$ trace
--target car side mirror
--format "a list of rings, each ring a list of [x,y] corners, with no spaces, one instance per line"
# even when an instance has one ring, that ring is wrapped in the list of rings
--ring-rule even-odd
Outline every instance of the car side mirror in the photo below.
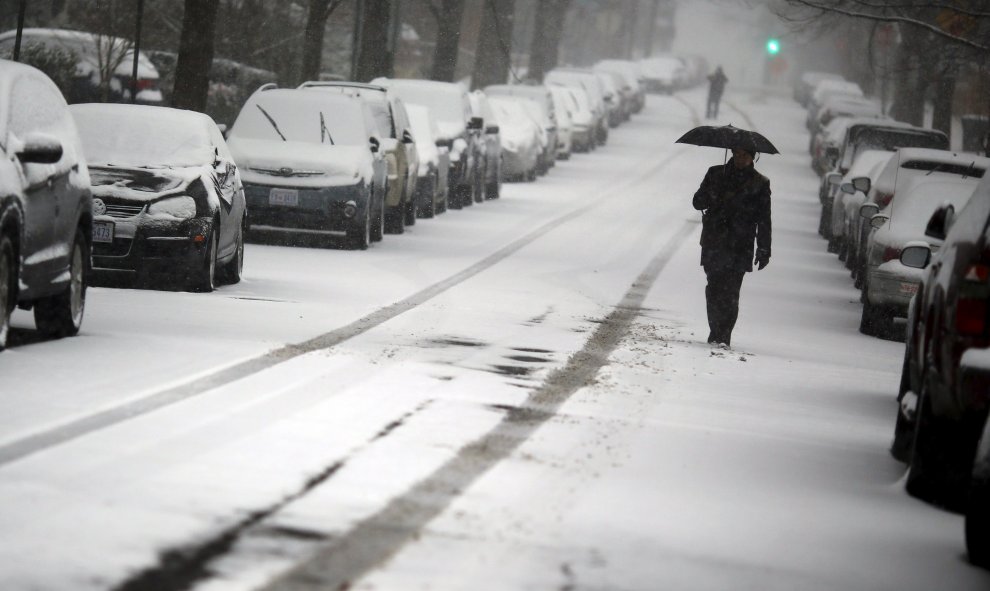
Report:
[[[56,138],[47,134],[37,133],[30,133],[25,137],[23,146],[16,154],[18,158],[22,163],[43,164],[53,164],[59,162],[63,155],[63,147],[60,141]]]
[[[889,216],[878,214],[870,218],[870,224],[872,228],[877,229],[881,228],[889,220]]]
[[[900,257],[900,263],[907,267],[920,269],[924,268],[929,264],[931,257],[931,249],[926,245],[908,245],[902,251]]]
[[[842,174],[835,172],[831,172],[826,175],[825,179],[827,184],[834,187],[840,184],[842,179]]]
[[[434,142],[436,146],[450,149],[453,143],[451,139],[447,138],[448,139],[439,139]]]
[[[843,193],[850,194],[855,194],[856,190],[852,183],[842,183],[839,188]]]
[[[414,139],[410,131],[408,130],[404,130],[402,136],[402,142],[408,144],[413,143]]]
[[[949,231],[954,220],[954,206],[946,204],[939,207],[930,218],[925,231],[926,236],[941,240],[945,239]]]
[[[498,125],[490,125],[485,130],[487,134],[497,134],[501,131]]]
[[[878,213],[880,208],[877,204],[873,203],[865,203],[860,208],[859,213],[862,218],[869,219],[873,218]]]
[[[852,180],[852,185],[855,190],[862,192],[867,195],[871,187],[871,182],[870,178],[866,177],[858,177],[853,179]]]
[[[373,136],[369,138],[369,148],[372,153],[377,153],[379,150],[381,145],[379,140]]]
[[[470,130],[479,130],[483,129],[484,125],[484,120],[480,117],[472,117],[469,121],[467,127]]]

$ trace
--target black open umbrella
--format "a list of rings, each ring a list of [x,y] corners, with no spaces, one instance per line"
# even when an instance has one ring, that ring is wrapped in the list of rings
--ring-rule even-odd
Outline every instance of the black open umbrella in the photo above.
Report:
[[[731,125],[717,126],[703,125],[690,130],[674,142],[694,145],[729,149],[740,148],[754,153],[779,154],[775,146],[766,138],[758,132],[737,128]]]

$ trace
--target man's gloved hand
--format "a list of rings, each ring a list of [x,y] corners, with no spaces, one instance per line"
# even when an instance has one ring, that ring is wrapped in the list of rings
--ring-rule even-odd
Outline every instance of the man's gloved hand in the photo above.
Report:
[[[770,254],[764,251],[757,251],[754,262],[757,266],[758,270],[762,270],[769,264]]]

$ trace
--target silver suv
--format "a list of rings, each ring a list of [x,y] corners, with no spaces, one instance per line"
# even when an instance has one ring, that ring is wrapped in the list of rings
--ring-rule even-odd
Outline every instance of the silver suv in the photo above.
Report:
[[[15,305],[23,309],[33,309],[37,328],[44,336],[57,338],[77,334],[82,323],[90,264],[92,209],[89,177],[74,123],[61,93],[48,77],[33,67],[0,59],[0,240],[0,350],[6,346],[10,325],[10,317]]]

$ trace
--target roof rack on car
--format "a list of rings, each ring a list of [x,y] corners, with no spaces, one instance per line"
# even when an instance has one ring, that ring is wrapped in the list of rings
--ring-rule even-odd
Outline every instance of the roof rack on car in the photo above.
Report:
[[[257,89],[256,92],[261,92],[278,88],[277,84],[273,82],[269,82],[264,84]]]

